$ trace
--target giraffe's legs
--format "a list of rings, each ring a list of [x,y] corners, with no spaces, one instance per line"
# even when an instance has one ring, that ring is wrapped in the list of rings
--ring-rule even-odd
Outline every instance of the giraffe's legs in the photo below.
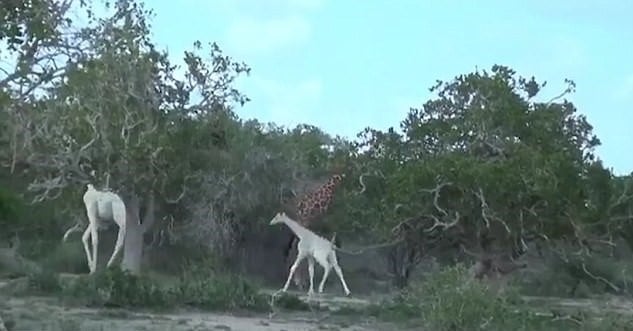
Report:
[[[284,253],[286,261],[290,263],[289,258],[293,250],[298,252],[298,243],[299,239],[293,234],[290,239],[286,249]],[[292,278],[293,283],[300,289],[303,290],[306,288],[304,273],[303,269],[298,269],[294,274]]]
[[[284,258],[287,259],[288,259],[293,248],[295,248],[298,241],[297,237],[293,234],[290,238],[284,250]]]
[[[323,278],[322,279],[320,283],[318,288],[318,292],[321,293],[323,292],[325,283],[326,283],[328,277],[331,270],[331,265],[327,264],[326,265],[324,268]]]
[[[89,224],[87,228],[85,230],[82,236],[82,241],[84,248],[87,260],[89,270],[92,272],[93,266],[91,254],[89,246],[90,245],[91,233],[91,225]]]
[[[98,231],[97,226],[94,226],[94,225],[90,227],[91,231],[92,251],[92,258],[91,260],[92,264],[90,267],[90,274],[94,274],[96,271],[98,259],[98,244],[99,246]]]
[[[113,209],[112,212],[115,223],[117,224],[119,228],[117,238],[113,252],[110,258],[107,263],[107,266],[110,267],[114,262],[116,258],[121,252],[123,248],[127,229],[126,216],[127,218],[125,205],[121,202],[122,203],[114,203],[114,201],[111,205]]]
[[[288,277],[282,290],[282,291],[286,292],[290,284],[290,282],[300,263],[307,255],[307,253],[300,250],[299,250],[295,261],[291,267],[290,270]]]
[[[314,257],[310,256],[308,258],[308,265],[309,281],[309,285],[308,296],[309,296],[313,295],[314,291],[314,281],[313,283],[314,275],[314,269],[315,261]]]
[[[347,285],[343,276],[342,270],[338,264],[334,264],[333,267],[341,282],[346,296],[349,296],[350,292],[350,291]]]

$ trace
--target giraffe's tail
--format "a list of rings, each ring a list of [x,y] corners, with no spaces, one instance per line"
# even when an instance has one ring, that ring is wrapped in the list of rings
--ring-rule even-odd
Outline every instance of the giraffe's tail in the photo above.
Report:
[[[66,242],[71,234],[75,232],[79,232],[81,231],[83,227],[81,223],[78,222],[72,227],[67,230],[64,234],[62,240],[62,242]]]

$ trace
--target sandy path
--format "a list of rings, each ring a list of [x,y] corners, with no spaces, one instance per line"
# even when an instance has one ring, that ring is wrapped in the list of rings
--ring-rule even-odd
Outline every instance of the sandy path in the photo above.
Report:
[[[183,331],[206,330],[270,331],[317,330],[371,331],[394,330],[394,326],[387,325],[373,321],[363,321],[356,317],[336,317],[324,318],[324,314],[289,314],[281,313],[270,319],[265,315],[238,316],[220,313],[192,312],[185,311],[176,313],[160,314],[136,312],[127,312],[123,310],[111,309],[71,308],[59,305],[54,298],[28,297],[0,297],[0,312],[7,323],[15,322],[14,331],[22,330],[27,331],[39,330],[54,331],[63,330],[67,331],[92,330],[98,331],[115,330],[158,330]]]

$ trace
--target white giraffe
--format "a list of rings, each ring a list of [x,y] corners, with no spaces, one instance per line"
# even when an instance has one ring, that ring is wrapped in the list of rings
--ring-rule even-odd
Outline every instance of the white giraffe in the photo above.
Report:
[[[122,250],[126,233],[126,207],[120,196],[115,193],[108,191],[100,191],[94,188],[93,184],[87,184],[87,189],[83,197],[84,202],[89,222],[88,226],[84,232],[82,239],[91,275],[96,271],[98,252],[98,231],[106,226],[105,222],[109,222],[113,221],[119,228],[116,243],[112,254],[107,264],[107,268],[112,265],[116,257]],[[92,239],[92,257],[89,247],[89,239]]]
[[[314,293],[313,285],[314,271],[314,261],[320,264],[324,269],[323,277],[318,289],[319,293],[323,292],[324,285],[331,270],[333,268],[341,281],[346,296],[350,295],[350,291],[344,279],[342,271],[338,263],[335,251],[335,246],[333,242],[317,235],[289,217],[283,212],[276,214],[274,218],[270,221],[270,225],[282,223],[286,224],[294,233],[299,239],[297,246],[297,256],[293,265],[291,266],[289,274],[282,291],[286,293],[294,274],[300,263],[304,258],[308,259],[309,285],[308,296]]]

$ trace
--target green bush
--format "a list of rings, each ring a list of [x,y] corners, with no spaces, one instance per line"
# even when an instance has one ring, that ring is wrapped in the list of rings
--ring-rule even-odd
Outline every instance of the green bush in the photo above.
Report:
[[[171,305],[168,291],[161,288],[158,284],[147,277],[133,275],[118,268],[109,268],[91,275],[85,275],[81,276],[64,289],[63,293],[65,297],[79,300],[83,303],[92,306],[163,308]]]
[[[438,331],[479,330],[499,331],[504,330],[596,330],[611,329],[622,330],[631,320],[624,321],[603,315],[601,320],[574,321],[570,319],[557,319],[541,314],[536,314],[534,309],[521,302],[516,291],[512,288],[507,289],[501,294],[496,294],[487,287],[484,282],[475,281],[463,265],[451,266],[433,274],[422,282],[414,283],[393,301],[371,308],[372,314],[390,319],[413,320],[417,321],[430,330]]]
[[[88,273],[89,269],[83,247],[81,241],[71,241],[73,242],[62,243],[49,250],[40,260],[43,266],[57,272],[64,272],[78,274]]]
[[[215,269],[211,263],[190,264],[185,268],[176,282],[171,284],[163,284],[150,277],[133,275],[118,268],[108,268],[91,275],[85,274],[71,280],[60,282],[59,276],[51,269],[45,268],[41,272],[29,274],[28,281],[28,292],[53,293],[65,298],[67,302],[91,306],[108,307],[127,307],[160,309],[182,305],[188,305],[211,310],[226,310],[243,309],[263,311],[269,308],[269,297],[260,294],[257,286],[240,276]]]
[[[34,271],[27,274],[28,287],[28,291],[42,294],[57,293],[62,290],[62,285],[58,275],[50,270],[46,269],[41,269],[43,270]]]
[[[424,320],[435,330],[469,330],[480,329],[486,325],[508,328],[518,326],[511,322],[519,322],[515,320],[524,318],[524,316],[515,316],[511,309],[509,297],[503,296],[496,297],[484,284],[473,280],[466,268],[461,265],[450,267],[430,277],[424,282],[415,287],[404,299],[404,301],[416,303]],[[421,303],[419,298],[426,298]]]
[[[268,298],[259,293],[259,289],[251,283],[242,277],[218,270],[213,267],[214,263],[206,263],[189,264],[185,267],[173,292],[180,303],[210,309],[240,309],[263,310],[268,309]]]
[[[14,225],[17,223],[15,219],[19,214],[20,209],[22,201],[12,192],[4,188],[0,187],[0,224],[3,228],[7,229],[10,225]]]
[[[15,294],[53,294],[63,299],[67,303],[99,307],[114,307],[163,309],[186,305],[209,310],[238,310],[265,311],[271,308],[271,297],[261,293],[258,286],[242,276],[230,272],[214,259],[199,259],[185,264],[177,280],[145,275],[134,275],[119,268],[107,268],[92,275],[86,274],[61,278],[56,272],[70,249],[61,248],[51,253],[51,257],[60,257],[59,260],[50,261],[36,271],[26,273],[26,285],[15,289]],[[295,297],[287,294],[275,301],[275,307],[296,310],[305,310],[307,306]]]

